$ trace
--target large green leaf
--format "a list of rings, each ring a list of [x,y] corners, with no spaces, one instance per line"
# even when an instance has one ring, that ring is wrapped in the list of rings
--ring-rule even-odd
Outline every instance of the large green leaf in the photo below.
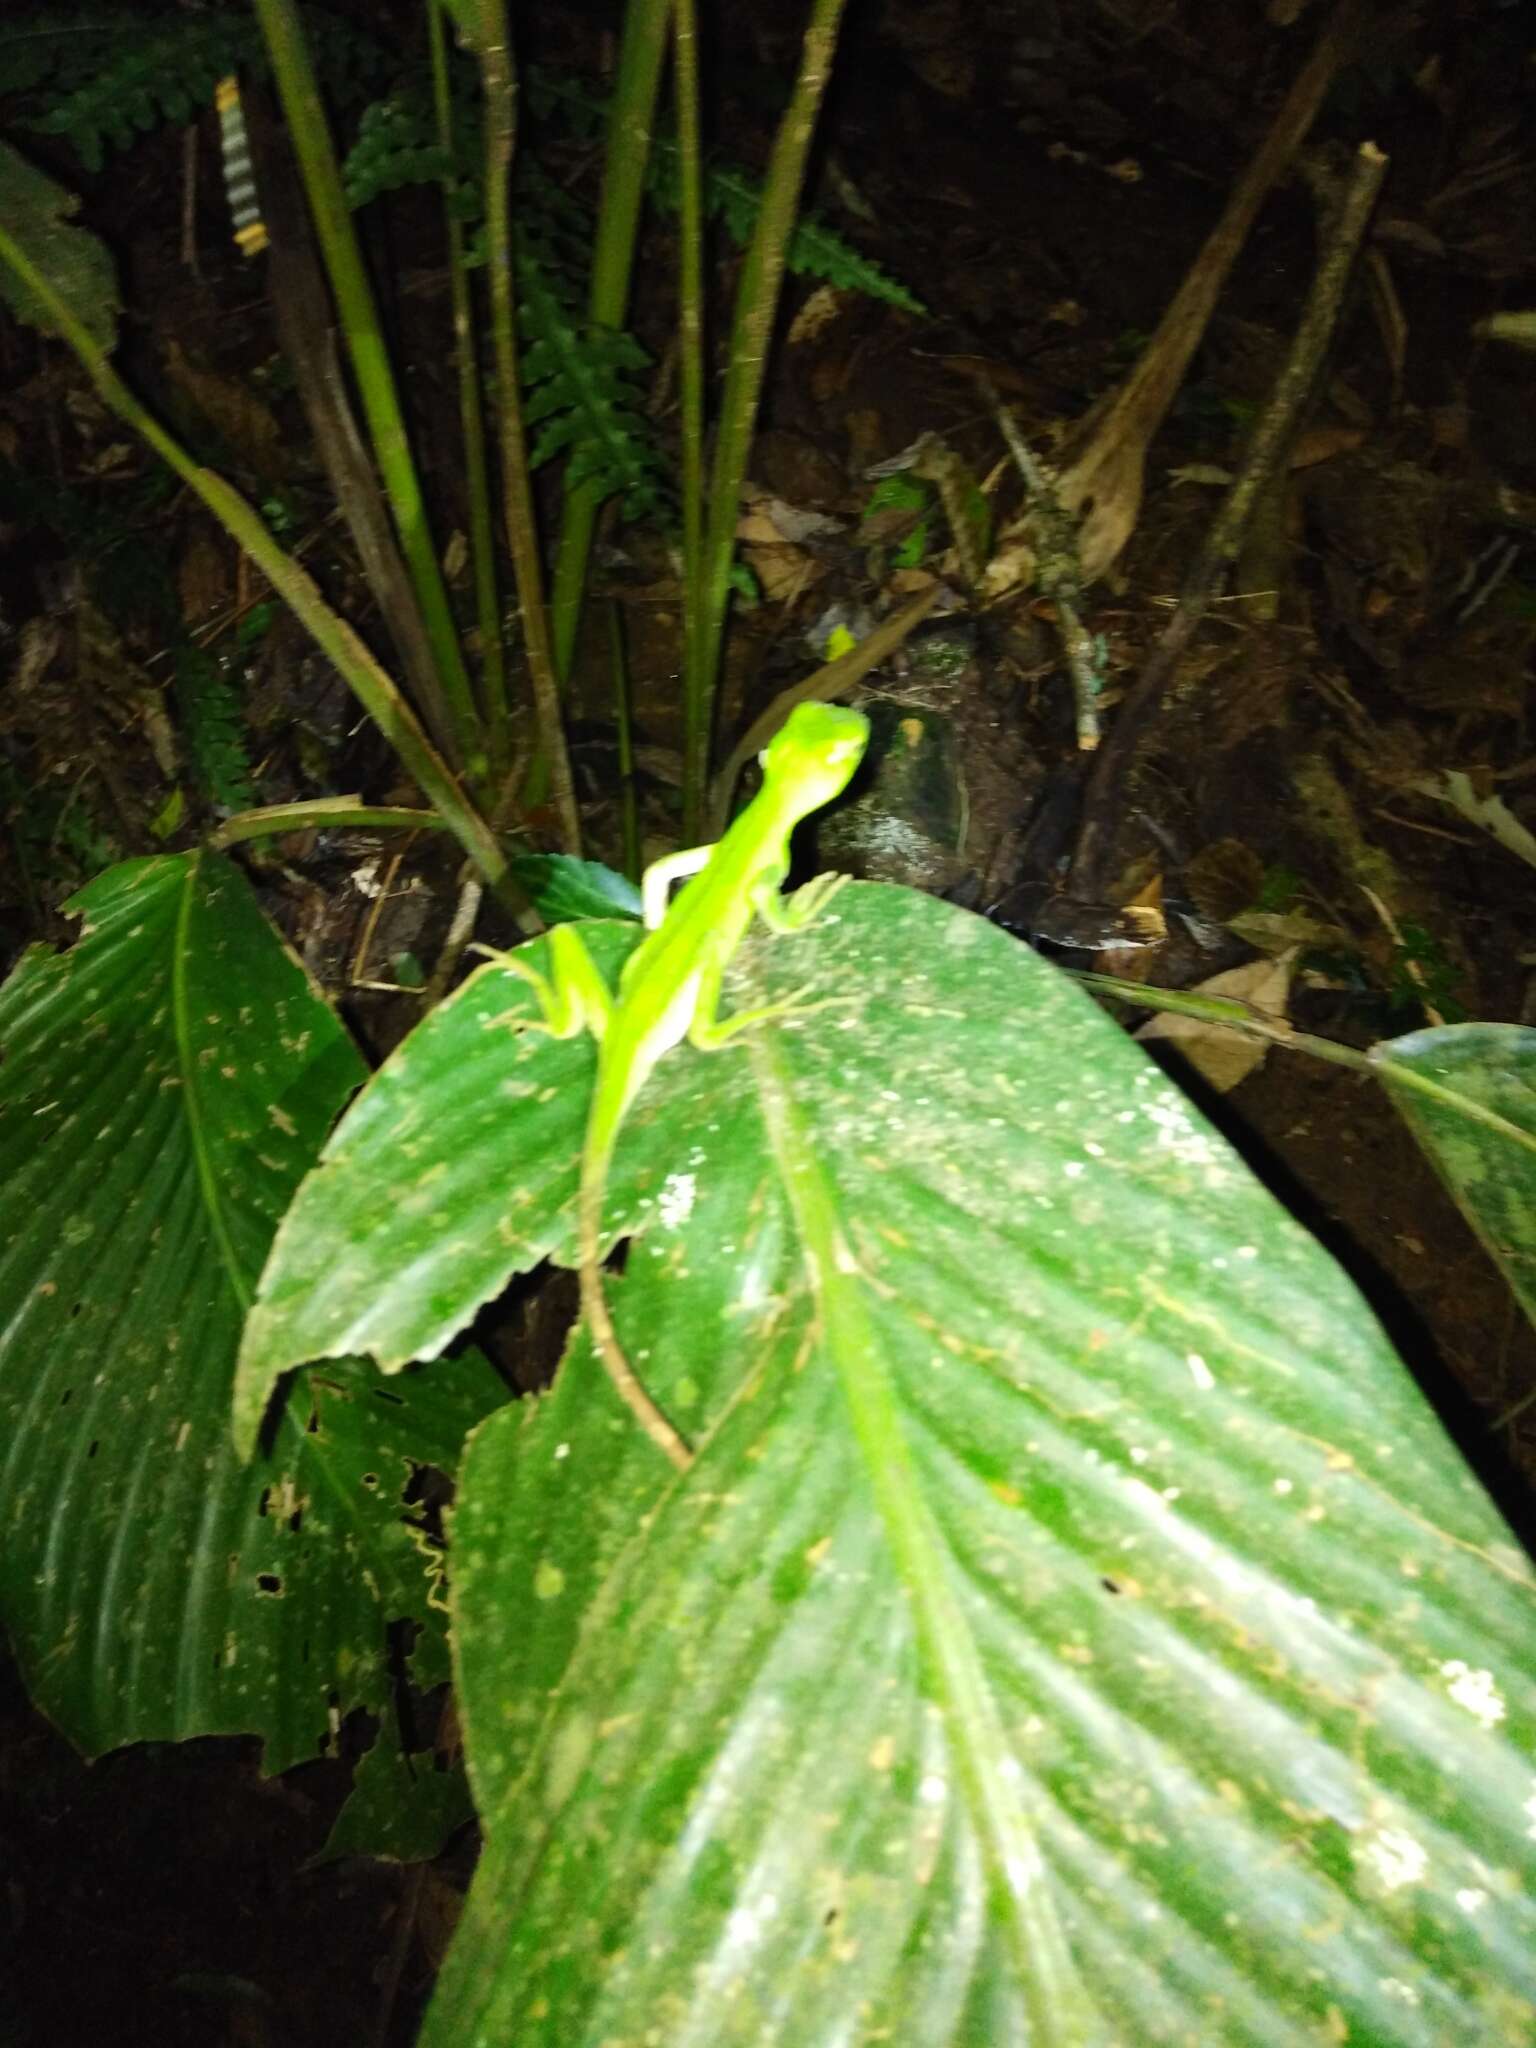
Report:
[[[1500,1023],[1473,1023],[1422,1030],[1373,1047],[1371,1055],[1388,1093],[1475,1231],[1500,1267],[1530,1320],[1536,1321],[1536,1029]]]
[[[279,1229],[242,1342],[235,1392],[235,1431],[241,1445],[252,1442],[276,1374],[315,1359],[366,1353],[390,1372],[408,1361],[435,1357],[482,1303],[552,1252],[567,1234],[562,1211],[575,1192],[578,1153],[595,1062],[590,1037],[557,1042],[523,1027],[539,1016],[529,984],[496,963],[480,969],[416,1029],[373,1079],[325,1148],[320,1166],[301,1187]],[[599,923],[583,927],[592,952],[612,980],[622,955],[640,938],[639,927]],[[651,1126],[654,1095],[636,1116],[630,1138]],[[547,967],[543,940],[524,950]]]
[[[228,1436],[229,1393],[242,1318],[278,1218],[364,1068],[339,1023],[265,922],[236,867],[198,854],[123,864],[73,899],[86,927],[67,954],[33,949],[0,994],[0,1177],[6,1189],[0,1248],[0,1609],[36,1701],[87,1754],[136,1740],[251,1731],[263,1735],[272,1771],[324,1752],[336,1717],[360,1705],[385,1715],[392,1695],[387,1629],[402,1616],[422,1623],[415,1668],[430,1682],[442,1669],[439,1563],[403,1500],[418,1465],[454,1466],[465,1430],[502,1397],[497,1379],[476,1356],[390,1386],[353,1361],[299,1381],[279,1416],[268,1456],[242,1467]]]
[[[678,1477],[634,1429],[581,1340],[543,1402],[493,1417],[470,1442],[453,1529],[455,1646],[467,1747],[488,1847],[424,2035],[427,2045],[669,2043],[1414,2043],[1536,2041],[1536,1589],[1528,1566],[1347,1281],[1136,1047],[1049,967],[974,917],[900,891],[853,886],[812,933],[749,943],[730,979],[731,1002],[835,1002],[704,1057],[679,1047],[636,1104],[615,1161],[607,1221],[644,1227],[610,1293],[628,1355],[700,1453]],[[564,1245],[591,1047],[520,1033],[529,991],[490,966],[412,1038],[348,1117],[275,1248],[259,1379],[325,1341],[375,1343],[393,1359],[438,1343],[507,1272]],[[599,927],[596,946],[610,975],[625,939]]]

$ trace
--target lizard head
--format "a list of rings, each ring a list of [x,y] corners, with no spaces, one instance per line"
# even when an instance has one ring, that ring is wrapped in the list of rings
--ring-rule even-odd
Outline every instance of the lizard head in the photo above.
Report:
[[[861,711],[809,699],[795,707],[759,757],[766,782],[777,782],[805,799],[799,813],[805,816],[841,793],[858,767],[869,738],[869,721]]]

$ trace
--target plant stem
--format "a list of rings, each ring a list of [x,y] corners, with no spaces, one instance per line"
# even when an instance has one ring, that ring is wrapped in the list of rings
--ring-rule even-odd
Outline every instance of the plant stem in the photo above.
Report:
[[[712,722],[714,685],[725,621],[739,497],[766,370],[767,354],[783,276],[786,249],[795,224],[810,141],[829,75],[844,0],[815,0],[804,38],[800,71],[774,145],[757,225],[744,263],[739,288],[711,484],[700,603],[689,628],[685,653],[685,793],[694,792],[694,812],[685,815],[685,843],[697,836]]]
[[[609,600],[608,606],[610,653],[619,758],[623,872],[630,881],[638,886],[641,878],[641,851],[638,807],[636,791],[630,683],[621,607],[616,600]]]
[[[511,755],[510,720],[485,425],[470,281],[465,264],[464,228],[449,206],[449,173],[444,170],[445,217],[472,563],[480,644],[480,697],[493,779],[504,774]],[[453,122],[443,9],[434,3],[427,7],[437,134],[447,161],[451,157]]]
[[[1134,1005],[1226,1027],[1241,1035],[1293,1049],[1366,1074],[1380,1071],[1366,1053],[1337,1042],[1295,1030],[1285,1018],[1266,1013],[1238,998],[1215,996],[1194,990],[1173,990],[1128,981],[1097,972],[1070,970],[1074,981],[1095,993]]]
[[[1523,1147],[1529,1143],[1528,1135],[1491,1107],[1392,1057],[1395,1040],[1379,1040],[1365,1051],[1292,1028],[1285,1018],[1268,1014],[1237,998],[1219,997],[1193,990],[1174,990],[1123,981],[1112,975],[1070,969],[1072,979],[1091,991],[1132,1005],[1186,1016],[1228,1028],[1238,1034],[1276,1044],[1352,1070],[1391,1087],[1419,1095],[1428,1101]]]
[[[304,829],[366,829],[419,831],[447,829],[445,821],[435,811],[396,806],[369,806],[354,796],[295,801],[232,814],[206,835],[204,843],[213,850],[222,850],[236,844]]]
[[[705,604],[703,503],[704,357],[702,257],[703,219],[699,126],[698,51],[694,0],[675,0],[674,76],[679,188],[679,305],[678,318],[685,683],[684,816],[690,842],[697,838],[696,821],[703,816],[710,719],[690,713],[693,691],[688,657]]]
[[[812,699],[831,701],[849,692],[871,669],[892,655],[942,595],[942,586],[935,585],[912,600],[853,647],[777,695],[743,735],[711,787],[711,829],[717,837],[726,827],[737,780],[746,765],[767,743],[797,704]]]
[[[363,265],[294,0],[254,0],[331,283],[374,448],[437,665],[438,704],[423,708],[473,782],[480,782],[486,769],[484,744],[448,598],[429,529],[425,507],[370,286]]]
[[[516,78],[508,42],[504,0],[479,0],[473,45],[480,65],[485,106],[485,191],[490,303],[496,375],[505,523],[512,555],[541,750],[548,765],[551,792],[566,852],[580,855],[581,835],[555,675],[521,405],[511,257],[510,179],[516,140]]]
[[[595,236],[588,313],[594,324],[618,329],[624,325],[628,304],[638,221],[672,0],[629,0],[607,130],[604,181]],[[582,607],[591,541],[602,499],[598,488],[580,484],[566,495],[554,569],[552,611],[556,669],[563,683],[569,676]]]
[[[137,433],[196,494],[266,576],[344,678],[496,894],[527,931],[541,928],[527,895],[515,883],[495,834],[466,796],[395,683],[354,629],[328,606],[312,578],[285,553],[253,508],[222,478],[197,464],[124,385],[81,319],[0,224],[0,254],[46,311],[52,329],[72,347],[102,400]]]

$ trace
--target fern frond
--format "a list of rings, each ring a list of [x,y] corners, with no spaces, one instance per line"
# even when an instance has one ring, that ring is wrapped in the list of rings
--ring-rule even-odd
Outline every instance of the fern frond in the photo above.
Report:
[[[535,468],[564,453],[569,457],[567,484],[592,484],[605,496],[619,496],[629,518],[662,511],[668,500],[666,471],[633,379],[649,367],[649,357],[626,332],[596,332],[572,308],[584,290],[593,228],[591,214],[543,172],[529,153],[519,155],[515,194],[520,225],[514,252],[521,326],[526,344],[522,362],[525,415],[530,426],[543,426],[530,453]],[[344,185],[353,206],[405,185],[447,180],[456,209],[467,224],[479,215],[479,118],[470,108],[455,117],[455,149],[445,155],[424,102],[412,94],[397,94],[367,107],[343,169]],[[483,267],[486,255],[483,228],[466,243],[465,260],[469,267]]]
[[[181,16],[141,19],[131,41],[112,36],[100,53],[99,67],[29,124],[36,132],[59,136],[70,142],[89,171],[99,171],[109,149],[124,149],[139,136],[169,122],[184,122],[211,100],[218,80],[229,71],[255,63],[260,49],[260,36],[252,19],[220,15],[193,17]]]
[[[579,319],[558,291],[547,267],[523,235],[514,249],[520,321],[527,342],[522,359],[528,423],[542,426],[529,458],[535,468],[561,453],[568,453],[567,484],[593,487],[605,497],[619,496],[626,518],[665,514],[669,495],[665,470],[651,427],[640,412],[640,395],[632,380],[651,363],[646,353],[626,331],[599,329]]]
[[[10,28],[0,44],[0,63],[14,44],[26,72],[23,90],[50,82],[54,88],[47,105],[23,118],[34,131],[68,139],[88,170],[98,171],[108,153],[169,122],[186,122],[211,103],[218,80],[234,70],[264,76],[269,72],[264,43],[254,20],[245,12],[151,12],[127,7],[95,13],[88,37],[89,69],[79,61],[82,54],[44,15],[34,17],[28,40]],[[308,8],[305,21],[319,71],[343,101],[353,100],[385,75],[391,61],[383,44],[338,16]],[[29,48],[34,38],[52,61],[39,71],[39,53]],[[9,88],[6,74],[0,70],[0,91]]]
[[[817,278],[915,313],[924,313],[923,303],[822,221],[805,216],[792,237],[786,260],[793,273]],[[575,136],[586,139],[602,134],[607,120],[607,100],[585,88],[578,80],[529,67],[527,81],[529,106],[541,118],[558,117]],[[754,231],[761,201],[761,184],[736,166],[705,168],[702,197],[706,213],[722,222],[733,241],[744,247]],[[647,174],[647,192],[659,209],[673,217],[678,209],[676,147],[664,134],[656,136]]]
[[[455,113],[455,143],[450,152],[438,141],[431,112],[417,94],[397,92],[369,103],[363,110],[354,141],[342,164],[342,180],[349,204],[355,211],[385,192],[419,184],[446,184],[455,214],[463,220],[475,219],[481,210],[478,183],[480,156],[477,115],[468,109]]]
[[[787,267],[797,275],[816,277],[842,289],[850,290],[918,315],[927,313],[924,303],[815,215],[803,215],[795,228],[786,253]]]
[[[530,65],[524,68],[523,83],[530,115],[539,122],[557,116],[575,138],[586,141],[599,139],[605,134],[608,117],[608,99],[606,95],[593,92],[574,74],[551,72],[540,66]]]
[[[810,276],[918,314],[925,311],[922,302],[849,244],[840,234],[813,216],[801,216],[786,251],[786,265],[795,275]],[[761,184],[737,169],[715,167],[704,172],[702,201],[707,214],[719,219],[734,242],[745,247],[754,232],[761,204]],[[665,151],[647,185],[656,204],[675,211],[675,172]]]
[[[110,37],[122,21],[121,9],[107,6],[74,9],[67,17],[55,8],[43,7],[13,10],[0,30],[0,97],[11,98],[32,93],[46,85],[58,96],[98,71],[103,37]]]

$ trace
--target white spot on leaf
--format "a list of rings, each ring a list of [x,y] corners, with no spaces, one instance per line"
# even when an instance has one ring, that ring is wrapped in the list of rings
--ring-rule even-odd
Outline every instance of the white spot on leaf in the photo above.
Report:
[[[1359,1852],[1359,1860],[1373,1872],[1383,1889],[1390,1892],[1423,1881],[1428,1867],[1428,1856],[1422,1843],[1402,1829],[1384,1829],[1363,1843]]]
[[[1506,1717],[1506,1706],[1495,1685],[1492,1673],[1485,1669],[1474,1669],[1459,1659],[1451,1659],[1439,1666],[1447,1682],[1449,1695],[1453,1702],[1468,1712],[1486,1728],[1493,1728]]]
[[[681,1228],[691,1214],[697,1199],[697,1180],[692,1174],[670,1174],[660,1192],[656,1203],[658,1216],[665,1227],[672,1229]]]

